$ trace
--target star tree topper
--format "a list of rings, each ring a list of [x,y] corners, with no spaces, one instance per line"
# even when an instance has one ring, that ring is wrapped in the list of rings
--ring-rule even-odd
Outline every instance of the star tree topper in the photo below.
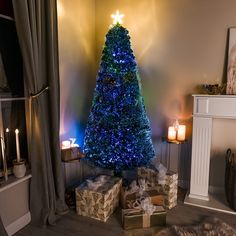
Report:
[[[122,24],[123,22],[122,18],[124,17],[124,14],[120,14],[119,10],[116,10],[116,14],[112,14],[111,17],[113,19],[113,23],[114,25],[118,24]]]

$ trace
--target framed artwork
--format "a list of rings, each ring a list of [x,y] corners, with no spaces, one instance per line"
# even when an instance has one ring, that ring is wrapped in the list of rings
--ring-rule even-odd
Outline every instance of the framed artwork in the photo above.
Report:
[[[229,31],[229,40],[228,57],[227,76],[227,83],[226,94],[236,94],[236,28],[230,28]]]

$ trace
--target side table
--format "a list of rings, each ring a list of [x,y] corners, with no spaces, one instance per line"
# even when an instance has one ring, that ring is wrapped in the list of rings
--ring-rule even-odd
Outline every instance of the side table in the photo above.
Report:
[[[189,142],[186,140],[182,142],[173,141],[173,142],[168,141],[166,138],[162,138],[161,149],[161,156],[160,154],[161,159],[161,163],[166,166],[168,170],[173,171],[178,173],[178,184],[179,186],[184,188],[188,187],[189,183],[189,178],[190,160],[190,156],[191,150]]]
[[[73,184],[77,182],[82,181],[83,175],[83,170],[82,165],[80,162],[81,158],[85,157],[84,156],[79,147],[73,147],[66,149],[62,149],[61,152],[62,162],[62,166],[64,178],[65,187],[66,189],[73,185]]]

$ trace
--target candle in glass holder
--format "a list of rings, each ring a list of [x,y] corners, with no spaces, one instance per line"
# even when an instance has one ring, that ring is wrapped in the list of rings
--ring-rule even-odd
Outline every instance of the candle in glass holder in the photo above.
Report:
[[[173,141],[171,140],[176,140],[176,130],[174,126],[169,126],[168,131],[168,140]]]
[[[177,133],[177,140],[180,141],[184,141],[185,140],[186,132],[186,126],[184,125],[179,125]]]

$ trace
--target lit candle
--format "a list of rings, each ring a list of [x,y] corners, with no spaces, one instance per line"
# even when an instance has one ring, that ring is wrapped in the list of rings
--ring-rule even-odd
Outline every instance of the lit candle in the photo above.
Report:
[[[9,157],[9,150],[10,152],[9,145],[9,132],[10,132],[9,128],[6,128],[6,154],[7,152],[6,158]]]
[[[63,141],[62,142],[62,149],[69,149],[71,145],[71,142],[69,140],[65,140]]]
[[[7,163],[5,153],[5,145],[4,140],[5,139],[1,138],[1,149],[3,164],[3,171],[4,177],[7,182],[8,178]]]
[[[169,126],[168,131],[168,140],[176,140],[176,132],[175,127],[171,126]]]
[[[184,125],[179,125],[177,135],[177,140],[180,141],[184,141],[185,140],[186,132],[186,126]]]
[[[16,140],[16,146],[17,158],[17,162],[20,162],[20,152],[19,137],[19,130],[17,129],[15,130]]]

